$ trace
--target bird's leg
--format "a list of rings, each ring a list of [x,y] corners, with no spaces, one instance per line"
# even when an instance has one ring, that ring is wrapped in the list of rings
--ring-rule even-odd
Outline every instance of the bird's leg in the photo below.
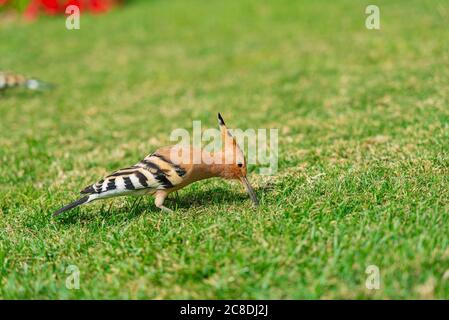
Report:
[[[167,192],[163,190],[160,190],[156,192],[155,197],[155,205],[163,211],[168,212],[173,212],[172,210],[164,206],[163,204],[168,194]]]

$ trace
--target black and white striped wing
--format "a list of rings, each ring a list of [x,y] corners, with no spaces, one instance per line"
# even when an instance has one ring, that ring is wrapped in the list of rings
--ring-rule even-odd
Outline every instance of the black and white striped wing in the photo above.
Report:
[[[95,195],[95,198],[105,198],[124,195],[140,194],[151,193],[157,190],[164,190],[173,188],[182,182],[187,170],[174,164],[162,156],[156,153],[150,155],[132,167],[121,169],[107,176],[96,183],[85,188],[81,193],[84,194]]]

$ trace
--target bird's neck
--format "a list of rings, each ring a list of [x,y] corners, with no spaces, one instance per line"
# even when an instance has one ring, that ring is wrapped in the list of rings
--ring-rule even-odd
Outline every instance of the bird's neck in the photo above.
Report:
[[[225,177],[226,166],[224,159],[224,153],[220,151],[214,153],[206,151],[201,151],[201,162],[194,164],[194,173],[199,179],[203,179],[215,177]]]

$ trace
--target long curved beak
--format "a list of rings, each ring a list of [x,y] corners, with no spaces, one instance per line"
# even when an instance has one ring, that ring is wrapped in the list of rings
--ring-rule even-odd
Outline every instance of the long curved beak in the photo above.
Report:
[[[240,179],[250,197],[255,206],[259,206],[259,202],[253,189],[248,180],[246,176],[245,176]]]

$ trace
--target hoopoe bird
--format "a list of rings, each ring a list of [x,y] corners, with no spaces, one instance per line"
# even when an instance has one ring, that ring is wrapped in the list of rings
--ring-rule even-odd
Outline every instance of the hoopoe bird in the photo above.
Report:
[[[14,87],[23,87],[32,90],[37,90],[48,89],[52,87],[52,85],[48,83],[32,78],[29,78],[23,75],[4,71],[0,71],[0,91],[6,90],[6,89]]]
[[[221,149],[215,152],[210,152],[197,147],[176,145],[160,148],[133,166],[121,169],[110,174],[81,191],[83,197],[61,208],[54,213],[55,216],[79,206],[97,200],[120,196],[137,195],[155,195],[155,206],[163,211],[172,212],[172,210],[164,206],[164,201],[169,194],[197,181],[215,177],[226,179],[234,179],[240,181],[245,188],[255,206],[258,206],[258,199],[247,177],[247,165],[244,155],[237,142],[228,129],[222,117],[219,112],[218,119],[222,144]]]

